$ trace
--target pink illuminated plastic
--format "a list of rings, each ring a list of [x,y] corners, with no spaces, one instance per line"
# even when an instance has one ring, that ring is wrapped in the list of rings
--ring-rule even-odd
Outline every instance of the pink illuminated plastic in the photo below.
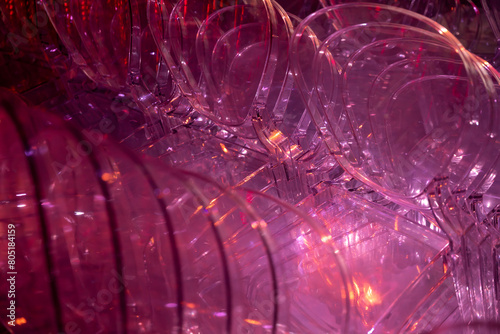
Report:
[[[0,98],[0,309],[0,328],[7,333],[272,333],[497,333],[500,319],[500,139],[498,51],[498,5],[493,1],[453,1],[220,0],[60,0],[22,1],[0,0],[0,67]]]

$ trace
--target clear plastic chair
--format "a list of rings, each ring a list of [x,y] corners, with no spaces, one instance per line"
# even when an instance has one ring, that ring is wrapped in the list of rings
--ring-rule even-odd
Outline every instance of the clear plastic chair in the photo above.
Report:
[[[406,205],[425,206],[425,198],[418,199],[440,168],[450,168],[447,172],[457,174],[456,183],[468,175],[479,152],[474,148],[480,143],[492,143],[488,137],[497,123],[490,121],[494,114],[496,102],[491,79],[477,59],[465,52],[449,32],[432,21],[414,13],[391,7],[362,4],[356,5],[341,5],[320,10],[302,22],[296,30],[291,50],[291,58],[297,82],[314,120],[326,143],[341,165],[353,175],[377,190]],[[450,70],[449,87],[438,85],[449,91],[448,98],[439,98],[436,90],[421,95],[428,100],[436,93],[436,103],[427,107],[422,103],[404,103],[411,95],[410,90],[421,84],[423,90],[432,87],[422,79],[417,79],[414,84],[406,86],[401,73],[405,66],[416,72],[427,75],[426,66],[419,67],[418,61],[429,52],[435,52],[436,58],[441,53],[448,53],[450,68],[434,63],[438,75]],[[429,141],[444,149],[439,151],[443,159],[435,173],[427,170],[430,164],[424,164],[421,175],[429,179],[417,185],[419,177],[407,177],[403,183],[391,183],[401,175],[401,171],[384,172],[391,164],[398,169],[405,168],[415,173],[415,161],[410,161],[409,152],[423,145],[417,155],[421,164],[433,155],[423,139],[434,131],[439,131],[438,139]],[[399,140],[400,135],[411,135],[406,129],[416,122],[427,127],[415,140]],[[471,160],[460,158],[461,167],[450,164],[450,160],[456,149],[464,151],[472,150]],[[449,148],[444,140],[452,137],[454,132],[465,147]],[[461,106],[476,100],[481,101],[469,113],[461,113]],[[382,41],[392,38],[408,39],[406,47],[398,47],[398,41]],[[468,92],[455,102],[452,89]],[[445,117],[452,129],[441,129],[439,124],[445,122]],[[406,144],[410,145],[399,151],[393,151],[396,145]],[[417,115],[430,115],[432,122],[423,119],[419,120]],[[478,123],[482,130],[471,126],[466,122]],[[428,75],[434,81],[447,79]],[[400,131],[396,137],[390,138],[392,131]],[[377,163],[377,158],[385,161],[383,166]],[[355,65],[355,57],[364,59]],[[399,116],[384,115],[395,111]],[[382,185],[384,178],[393,180]],[[357,79],[360,85],[348,83]],[[384,100],[387,104],[381,105],[376,102]],[[382,80],[384,71],[389,74]],[[378,78],[372,86],[368,83]],[[313,65],[309,60],[315,56]],[[388,77],[390,88],[386,89]],[[403,66],[405,59],[410,62]],[[413,37],[420,41],[410,41]],[[352,66],[360,66],[357,71]],[[397,84],[402,91],[397,92]],[[445,104],[438,107],[437,102]],[[458,61],[459,65],[450,65]]]
[[[16,270],[23,273],[16,282],[19,293],[16,298],[16,317],[26,319],[23,329],[32,331],[141,332],[251,332],[255,333],[336,329],[342,332],[349,331],[349,286],[344,264],[326,230],[319,223],[288,204],[254,191],[222,186],[201,175],[169,168],[155,161],[142,160],[122,147],[105,140],[96,144],[62,120],[41,110],[32,110],[9,93],[2,92],[0,117],[3,136],[12,140],[2,140],[2,219],[9,220],[16,232]],[[308,271],[305,266],[308,261],[316,264],[316,271]],[[315,308],[303,309],[302,302],[314,303]],[[310,286],[316,286],[317,295],[310,295]],[[6,295],[2,295],[2,306],[9,302]],[[7,250],[8,239],[3,238],[2,243]],[[4,262],[2,273],[9,271]],[[303,324],[304,316],[311,320]]]
[[[292,156],[296,153],[292,147],[298,143],[292,138],[304,113],[304,108],[297,95],[293,93],[293,80],[289,66],[287,50],[294,22],[279,4],[257,1],[246,4],[225,4],[221,6],[217,4],[194,2],[180,2],[176,4],[168,1],[149,1],[150,26],[164,58],[178,82],[181,89],[195,109],[228,131],[244,139],[251,148],[268,151],[275,155]]]
[[[454,316],[457,305],[451,272],[446,266],[444,257],[448,251],[448,242],[445,236],[378,205],[369,202],[356,195],[341,188],[323,183],[315,188],[314,194],[303,200],[298,206],[323,223],[339,252],[344,259],[351,277],[351,320],[350,333],[384,333],[407,332],[417,333],[436,328],[444,321]]]
[[[161,137],[164,131],[161,117],[163,112],[168,112],[177,98],[177,92],[167,67],[160,56],[148,28],[146,16],[146,2],[141,0],[121,1],[54,1],[48,0],[42,2],[51,21],[68,52],[77,66],[82,69],[87,76],[98,84],[108,89],[129,95],[134,98],[148,120],[148,137]]]

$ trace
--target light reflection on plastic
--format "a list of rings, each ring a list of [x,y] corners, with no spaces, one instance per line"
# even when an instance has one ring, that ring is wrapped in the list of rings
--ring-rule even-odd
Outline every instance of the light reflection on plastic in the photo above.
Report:
[[[331,240],[332,238],[332,236],[330,235],[326,236],[323,236],[321,239],[322,242],[325,243]]]
[[[442,34],[449,32],[448,31],[445,27],[441,27],[439,30],[439,33]]]
[[[220,143],[221,149],[222,147],[223,152],[227,154],[228,152],[228,151],[224,144],[222,143]]]
[[[362,308],[368,312],[372,306],[378,305],[382,303],[382,299],[379,293],[376,292],[369,283],[364,284],[362,283],[358,284],[357,282],[353,280],[353,283],[355,290],[356,295],[353,293],[350,294],[350,298],[354,300],[356,296],[358,306]]]
[[[251,319],[245,319],[245,323],[246,322],[253,325],[260,325],[263,324],[259,321]]]

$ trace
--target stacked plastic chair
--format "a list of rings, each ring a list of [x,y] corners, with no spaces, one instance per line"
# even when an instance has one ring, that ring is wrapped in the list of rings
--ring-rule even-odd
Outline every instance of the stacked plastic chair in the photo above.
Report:
[[[8,311],[1,320],[7,332],[14,333],[499,333],[499,216],[500,194],[497,178],[500,169],[497,54],[497,7],[494,2],[380,1],[221,1],[117,0],[97,1],[47,0],[19,3],[5,0],[0,3],[2,30],[8,38],[0,47],[7,75],[4,85],[22,94],[0,91],[0,216],[4,229],[0,234],[1,308]],[[16,78],[34,66],[40,69],[24,81]],[[30,26],[33,33],[21,40]]]

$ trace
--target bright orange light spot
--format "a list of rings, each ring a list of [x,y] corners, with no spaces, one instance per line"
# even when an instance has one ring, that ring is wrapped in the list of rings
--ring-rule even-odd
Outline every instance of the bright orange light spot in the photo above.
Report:
[[[374,306],[382,303],[382,299],[379,293],[376,292],[369,284],[359,283],[359,284],[353,280],[354,290],[350,295],[351,299],[356,296],[358,306],[363,309],[367,311]]]
[[[357,295],[359,296],[360,295],[360,291],[359,287],[356,282],[353,282],[356,290]]]
[[[415,331],[419,323],[418,322],[418,321],[414,323],[411,329],[411,331]]]
[[[246,322],[253,325],[260,325],[263,324],[259,321],[251,319],[245,319],[245,323]]]
[[[25,318],[23,317],[19,318],[17,318],[15,322],[18,325],[26,324],[27,322]]]
[[[220,143],[220,145],[224,153],[228,153],[228,151],[224,144],[222,143]]]
[[[442,34],[446,33],[449,31],[445,28],[443,27],[439,29],[439,33]]]
[[[109,173],[103,173],[102,176],[102,180],[106,182],[107,182],[113,179],[113,175]]]
[[[267,223],[263,221],[259,221],[257,222],[253,222],[251,225],[252,228],[254,229],[261,228],[265,228],[267,227]]]
[[[321,241],[324,243],[325,243],[329,242],[332,238],[332,236],[328,235],[329,236],[325,236],[321,237]]]
[[[284,136],[283,135],[279,130],[276,130],[270,135],[269,140],[274,143],[276,142],[280,143],[279,142],[283,141]]]
[[[372,305],[380,304],[382,301],[379,294],[377,293],[368,285],[368,286],[365,292],[365,300],[369,302]]]

